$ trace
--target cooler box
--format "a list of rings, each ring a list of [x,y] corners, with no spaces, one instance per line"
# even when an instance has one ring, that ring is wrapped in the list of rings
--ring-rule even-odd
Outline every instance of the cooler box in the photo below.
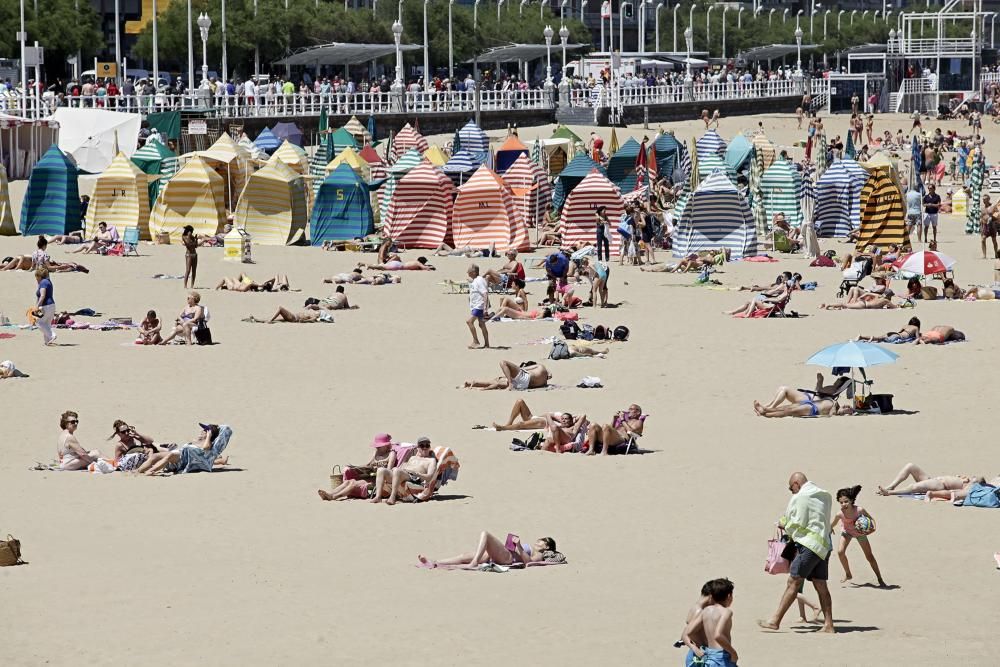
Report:
[[[244,263],[252,263],[251,236],[242,229],[234,226],[232,230],[224,236],[224,259],[228,261],[238,261]]]
[[[959,189],[954,195],[952,201],[952,212],[955,214],[967,214],[967,196],[963,190]]]

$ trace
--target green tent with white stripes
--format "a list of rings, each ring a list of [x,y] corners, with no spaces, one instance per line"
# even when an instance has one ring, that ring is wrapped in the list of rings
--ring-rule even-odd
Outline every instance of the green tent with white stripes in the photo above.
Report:
[[[768,223],[772,221],[776,214],[783,213],[786,221],[791,227],[798,227],[802,224],[801,195],[802,184],[800,175],[790,162],[779,158],[770,167],[766,169],[761,177],[760,186]]]
[[[163,190],[170,179],[179,170],[179,161],[176,154],[156,139],[151,138],[146,141],[143,147],[135,151],[130,159],[140,170],[147,174],[160,177],[148,184],[149,203],[151,207],[156,203],[159,193]]]

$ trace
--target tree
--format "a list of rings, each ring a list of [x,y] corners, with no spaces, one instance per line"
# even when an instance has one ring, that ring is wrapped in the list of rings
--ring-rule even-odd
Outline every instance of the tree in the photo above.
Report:
[[[82,0],[77,8],[73,0],[38,0],[36,17],[34,2],[27,2],[25,7],[26,29],[29,46],[36,40],[45,50],[45,79],[63,75],[65,70],[65,59],[80,52],[85,60],[98,52],[96,47],[104,41],[99,29],[99,20],[89,1]],[[19,31],[19,2],[15,0],[0,0],[0,57],[20,59],[20,46],[15,34]]]

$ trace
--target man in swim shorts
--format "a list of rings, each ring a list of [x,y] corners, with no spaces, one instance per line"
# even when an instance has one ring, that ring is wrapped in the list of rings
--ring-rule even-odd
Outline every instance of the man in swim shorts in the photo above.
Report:
[[[479,265],[473,264],[468,267],[467,274],[470,280],[469,291],[469,299],[470,317],[466,320],[472,337],[472,343],[468,348],[473,349],[479,348],[480,344],[475,327],[477,322],[483,336],[483,348],[490,348],[489,337],[486,322],[486,318],[489,307],[489,301],[488,294],[489,290],[486,278],[480,275]]]

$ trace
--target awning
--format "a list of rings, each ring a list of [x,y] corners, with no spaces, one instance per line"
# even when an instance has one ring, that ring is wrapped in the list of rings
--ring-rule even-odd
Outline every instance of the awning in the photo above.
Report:
[[[779,44],[762,46],[749,49],[739,54],[739,58],[745,61],[761,61],[766,60],[779,59],[796,53],[799,47],[794,44],[789,45]],[[802,44],[801,50],[805,51],[817,49],[818,45],[812,45]]]
[[[324,45],[304,48],[283,59],[273,62],[277,65],[354,65],[366,63],[376,59],[395,54],[397,47],[393,44],[369,44],[332,43]],[[423,46],[410,44],[403,44],[398,48],[404,52],[419,50]]]
[[[490,63],[505,63],[532,60],[545,57],[548,49],[557,54],[563,48],[561,43],[555,41],[550,48],[543,44],[512,44],[493,48],[486,51],[478,56],[479,62]],[[569,51],[577,50],[583,48],[584,44],[567,44],[565,48]],[[468,59],[465,63],[472,63],[473,59]]]

